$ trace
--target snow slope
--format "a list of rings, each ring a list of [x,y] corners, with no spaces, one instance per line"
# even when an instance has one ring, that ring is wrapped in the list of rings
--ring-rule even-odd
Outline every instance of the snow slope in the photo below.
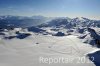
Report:
[[[8,39],[4,40],[6,39],[0,39],[0,66],[95,66],[94,63],[89,60],[87,56],[86,58],[86,54],[88,54],[88,53],[99,49],[92,47],[88,44],[86,44],[82,43],[80,39],[77,38],[77,36],[70,35],[68,36],[59,37],[55,36],[45,35],[38,34],[38,35],[33,33],[32,35],[26,38],[22,39],[15,38],[10,40]],[[83,63],[78,59],[74,59],[72,63],[68,62],[70,63],[50,63],[52,64],[47,63],[43,63],[39,61],[40,57],[49,58],[60,58],[58,57],[69,58],[69,59],[72,58],[85,57],[85,61],[86,61],[85,63]],[[86,63],[88,62],[87,61],[89,62],[91,63]],[[77,62],[79,61],[80,63]]]

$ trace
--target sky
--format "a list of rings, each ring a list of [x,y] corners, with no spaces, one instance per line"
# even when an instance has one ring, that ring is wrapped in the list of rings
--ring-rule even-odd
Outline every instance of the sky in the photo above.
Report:
[[[0,15],[10,15],[25,16],[30,16],[39,15],[51,17],[73,17],[71,18],[76,17],[86,17],[96,19],[100,19],[100,0],[0,0]]]

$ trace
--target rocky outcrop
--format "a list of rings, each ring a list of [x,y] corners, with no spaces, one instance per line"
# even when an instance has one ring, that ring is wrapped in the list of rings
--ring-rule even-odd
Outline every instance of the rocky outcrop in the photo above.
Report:
[[[59,32],[54,35],[55,36],[65,36],[65,34],[61,32]]]
[[[90,31],[90,35],[94,40],[96,45],[97,44],[99,47],[100,45],[100,35],[98,35],[94,29],[88,28],[89,33]]]

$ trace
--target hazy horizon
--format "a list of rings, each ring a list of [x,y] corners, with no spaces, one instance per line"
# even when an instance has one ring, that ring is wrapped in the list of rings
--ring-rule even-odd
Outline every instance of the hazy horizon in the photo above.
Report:
[[[24,16],[29,16],[40,15],[48,17],[68,17],[72,18],[79,17],[84,17],[92,19],[100,19],[100,12],[99,14],[100,10],[100,0],[0,0],[0,15],[9,15]]]

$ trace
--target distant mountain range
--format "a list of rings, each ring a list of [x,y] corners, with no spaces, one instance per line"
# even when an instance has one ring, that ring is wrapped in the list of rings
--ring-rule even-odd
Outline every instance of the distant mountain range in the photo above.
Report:
[[[18,16],[13,16],[7,15],[9,16],[0,16],[0,28],[4,28],[15,27],[23,27],[23,28],[31,26],[35,26],[48,21],[49,20],[51,19],[46,17],[40,16],[34,16],[30,17]]]
[[[0,16],[0,28],[16,27],[21,27],[25,28],[23,27],[37,26],[38,25],[40,27],[52,27],[50,26],[54,27],[58,27],[63,26],[64,28],[68,28],[69,30],[69,28],[80,27],[100,27],[100,20],[93,20],[86,18],[83,17],[79,18],[73,18],[73,19],[66,17],[51,17],[37,16],[28,17],[20,16],[13,16],[10,15],[6,16]]]
[[[39,25],[39,27],[62,27],[63,26],[65,28],[69,28],[67,29],[78,27],[100,27],[100,20],[93,20],[86,18],[82,17],[80,18],[72,18],[74,19],[68,18],[59,18],[51,20],[50,22]]]

